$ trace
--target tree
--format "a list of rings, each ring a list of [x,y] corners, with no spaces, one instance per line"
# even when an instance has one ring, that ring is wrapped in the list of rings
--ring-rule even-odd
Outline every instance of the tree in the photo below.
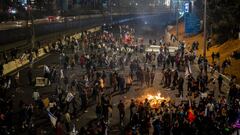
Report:
[[[238,34],[240,25],[240,1],[238,0],[208,0],[208,13],[207,11],[208,17],[208,21],[207,22],[209,27],[211,23],[212,24],[213,32],[216,36],[216,40],[218,43],[222,43],[229,39],[236,38]]]

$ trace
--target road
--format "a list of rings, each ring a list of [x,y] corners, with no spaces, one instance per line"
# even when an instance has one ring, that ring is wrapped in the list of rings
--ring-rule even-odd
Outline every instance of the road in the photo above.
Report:
[[[144,95],[151,93],[156,93],[160,92],[163,97],[169,97],[179,103],[182,99],[176,97],[177,90],[171,90],[163,88],[160,83],[162,76],[160,67],[156,72],[155,79],[153,87],[147,88],[145,84],[141,87],[136,84],[132,87],[130,91],[122,95],[118,94],[115,94],[112,99],[113,109],[113,113],[110,119],[111,122],[110,125],[111,126],[110,135],[120,134],[119,121],[118,109],[116,107],[120,99],[124,99],[126,106],[126,114],[125,125],[129,120],[129,107],[130,99],[134,98],[135,99]],[[126,22],[130,27],[134,27],[136,32],[137,37],[144,37],[144,43],[148,44],[149,39],[155,39],[159,40],[163,35],[164,37],[164,32],[167,22],[173,18],[170,17],[168,18],[159,18],[155,20],[142,19],[139,21],[134,21]],[[27,103],[32,103],[32,98],[33,87],[27,85],[27,69],[20,70],[20,80],[21,84],[20,88],[15,91],[12,91],[11,94],[14,95],[14,106],[15,110],[18,110],[18,104],[20,100],[22,100]],[[59,62],[59,54],[53,53],[38,61],[34,65],[34,76],[43,76],[43,70],[42,65],[46,64],[50,66],[58,66]],[[73,119],[73,121],[76,125],[77,129],[86,126],[89,122],[96,118],[95,111],[95,105],[90,105],[87,113],[81,112],[76,119]],[[48,134],[53,134],[54,130],[51,126],[50,122],[45,114],[40,114],[35,116],[34,116],[33,120],[38,128],[42,130]],[[55,88],[59,84],[55,84],[46,87],[38,88],[40,94],[44,97],[48,97],[54,94]],[[84,70],[81,69],[79,65],[74,68],[74,69],[69,71],[70,81],[76,77],[80,76]],[[144,54],[136,54],[133,56],[142,59]],[[198,70],[195,66],[192,70],[196,77]],[[129,69],[128,67],[124,67],[127,69],[122,73],[127,74]],[[186,92],[184,92],[184,97],[186,97]],[[180,73],[184,75],[184,72]]]
[[[77,21],[72,21],[61,23],[53,23],[47,24],[35,25],[34,29],[35,31],[35,36],[37,40],[41,42],[43,40],[38,37],[43,37],[50,34],[61,35],[65,35],[67,32],[72,31],[82,31],[92,27],[101,26],[105,23],[106,24],[110,24],[111,20],[109,16],[104,16],[106,17],[98,17],[94,18],[94,17]],[[0,31],[0,44],[1,44],[0,48],[3,50],[7,50],[7,48],[15,46],[26,46],[27,40],[29,40],[30,36],[30,29],[22,28],[18,28],[20,29],[16,29],[6,30]],[[136,19],[140,19],[141,17],[145,18],[153,16],[161,16],[159,17],[169,16],[170,12],[166,13],[161,13],[157,15],[126,15],[120,16],[122,15],[117,15],[113,16],[113,23],[118,23],[122,22]],[[20,41],[25,41],[20,44],[22,45],[17,45],[14,43]],[[48,40],[46,37],[44,40]]]
[[[89,15],[71,16],[67,17],[59,16],[51,16],[39,19],[34,19],[34,24],[37,25],[44,24],[59,23],[63,23],[67,22],[83,20],[86,19],[95,18],[107,16],[110,16],[110,14],[108,13],[104,15],[102,14],[95,14]],[[25,20],[19,20],[17,21],[12,21],[4,22],[0,23],[0,31],[5,30],[15,29],[18,28],[22,28],[26,27],[27,23],[27,21]],[[148,12],[144,12],[142,13],[114,13],[111,15],[115,16],[124,15],[128,15],[132,14],[139,15],[156,14],[156,13]],[[168,10],[158,11],[157,14],[162,13],[169,12]],[[31,25],[31,19],[29,19],[28,24],[29,25]]]
[[[28,68],[25,68],[19,72],[20,74],[20,86],[16,91],[12,91],[8,94],[13,96],[14,104],[14,109],[17,113],[19,111],[18,104],[21,100],[25,102],[26,103],[30,103],[32,102],[32,98],[33,87],[32,87],[28,85],[28,81],[27,74]],[[45,64],[51,66],[60,64],[59,63],[59,54],[53,53],[40,60],[35,63],[33,69],[34,69],[33,74],[34,72],[34,77],[41,76],[43,76],[43,72],[42,65],[44,65]],[[36,117],[33,118],[33,121],[35,121],[37,126],[39,126],[40,129],[47,129],[47,133],[48,131],[52,132],[52,128],[48,129],[51,124],[49,122],[45,115],[45,117],[41,115],[41,119],[39,119]],[[41,88],[38,88],[38,89],[40,93],[43,97],[47,97],[54,94],[56,85],[55,83],[54,85]],[[78,66],[74,69],[76,70],[71,71],[70,74],[74,74],[76,75],[81,74],[78,69],[79,69],[79,66]],[[78,126],[82,126],[88,123],[89,117],[86,117],[86,119],[81,120],[81,125]],[[86,114],[92,117],[94,117],[94,115],[91,115],[91,109],[89,109],[89,113]],[[144,34],[144,32],[139,32],[143,30],[138,30],[139,34],[139,35],[143,36]],[[132,26],[135,22],[136,21],[132,21],[127,24],[132,24]],[[164,31],[158,31],[160,32],[159,35]],[[79,119],[82,119],[82,117],[79,117]],[[144,23],[144,22],[145,21],[141,22]],[[147,40],[148,39],[144,40],[147,41]]]
[[[96,14],[94,15],[86,15],[76,16],[66,17],[56,16],[52,16],[40,19],[35,19],[34,22],[35,25],[44,24],[58,23],[62,23],[74,21],[78,21],[84,19],[94,18],[99,17],[103,17],[103,15],[101,14]],[[4,22],[0,23],[0,31],[3,30],[7,30],[11,29],[22,28],[26,27],[27,23],[27,21],[25,20],[17,20],[19,21],[14,21]],[[28,22],[28,25],[31,25],[31,18]],[[125,15],[124,13],[123,15]]]

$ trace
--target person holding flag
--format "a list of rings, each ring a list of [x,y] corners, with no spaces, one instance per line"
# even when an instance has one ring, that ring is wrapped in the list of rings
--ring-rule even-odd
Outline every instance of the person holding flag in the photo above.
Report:
[[[192,108],[191,101],[189,98],[189,107],[188,114],[187,118],[190,124],[191,124],[195,121],[196,117],[196,114],[195,116],[194,112]]]

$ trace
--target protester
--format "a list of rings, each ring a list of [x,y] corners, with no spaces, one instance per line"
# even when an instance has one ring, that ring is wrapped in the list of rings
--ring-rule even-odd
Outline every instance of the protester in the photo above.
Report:
[[[71,118],[69,112],[66,112],[65,115],[65,125],[67,133],[71,132],[70,131],[71,123]]]
[[[150,84],[152,88],[153,86],[154,79],[155,77],[155,73],[153,69],[150,74],[150,79],[151,77]]]
[[[183,97],[183,91],[184,79],[181,75],[178,80],[178,88],[179,96],[182,97]]]
[[[100,103],[97,103],[96,110],[96,115],[98,120],[100,120],[102,115],[102,107]]]
[[[218,81],[218,89],[220,93],[223,93],[222,90],[223,78],[221,74],[220,73],[217,79]]]
[[[126,91],[127,93],[130,89],[133,81],[131,75],[128,75],[126,81],[127,79],[126,86]]]
[[[213,51],[211,56],[212,58],[212,63],[214,63],[215,55],[215,53]]]
[[[37,105],[39,105],[40,95],[38,91],[37,90],[36,88],[35,91],[33,93],[32,98],[34,99],[35,105],[39,106]]]
[[[29,85],[31,86],[33,83],[33,76],[32,69],[31,66],[28,70],[27,74],[28,78]]]
[[[3,69],[4,71],[3,65],[4,64],[0,63],[0,77],[4,76],[3,75]]]
[[[124,119],[125,115],[125,106],[122,100],[121,99],[118,105],[119,115],[120,121],[120,125],[123,126]]]
[[[47,89],[55,89],[54,95],[46,97],[40,90],[33,92],[33,97],[34,105],[21,102],[18,121],[24,129],[30,126],[33,120],[38,119],[38,114],[33,108],[39,106],[42,115],[45,117],[50,111],[54,116],[50,120],[55,127],[56,133],[60,135],[69,133],[75,129],[75,122],[82,118],[79,114],[87,115],[91,114],[93,108],[96,115],[96,119],[81,128],[80,134],[105,135],[111,130],[112,118],[114,112],[118,111],[121,128],[122,130],[126,129],[129,134],[150,134],[151,128],[153,128],[153,135],[163,134],[168,135],[198,134],[196,135],[209,134],[222,134],[226,128],[230,128],[232,124],[236,121],[239,110],[239,90],[236,86],[235,77],[231,79],[229,95],[227,98],[221,91],[223,91],[223,80],[221,75],[216,79],[218,82],[219,95],[215,95],[215,78],[209,77],[203,72],[204,66],[207,62],[203,57],[199,57],[198,62],[200,73],[191,72],[191,66],[197,67],[194,62],[195,57],[193,53],[199,47],[197,42],[192,45],[192,52],[187,53],[184,43],[179,42],[179,48],[173,56],[169,52],[169,44],[161,38],[161,46],[156,60],[155,52],[142,53],[133,50],[125,44],[118,43],[111,32],[102,32],[94,36],[85,31],[80,41],[74,38],[67,37],[58,41],[53,44],[55,51],[59,53],[60,59],[60,67],[58,71],[58,66],[50,66],[44,65],[44,72],[40,73],[49,80]],[[176,97],[177,101],[172,100],[168,101],[164,100],[158,105],[154,107],[150,104],[150,100],[147,97],[144,102],[136,99],[129,100],[129,96],[133,93],[138,94],[138,91],[131,89],[140,88],[146,83],[147,89],[155,89],[154,85],[160,75],[162,87],[167,88],[169,95],[175,95],[175,88],[178,93]],[[13,118],[11,111],[13,107],[12,99],[6,100],[6,96],[5,91],[10,89],[9,85],[10,79],[5,77],[0,80],[2,92],[1,93],[0,124],[11,129]],[[112,102],[112,96],[119,96],[118,93],[125,94],[127,91],[128,96],[123,95],[118,104],[114,99]],[[124,110],[128,108],[129,102],[130,119],[125,118],[129,112]],[[32,80],[33,73],[29,71],[28,81]],[[71,50],[74,54],[68,54],[65,49]],[[132,35],[130,28],[123,28]],[[157,40],[153,39],[151,44],[157,44]],[[82,69],[78,71],[78,61]],[[83,47],[84,51],[79,51],[79,47]],[[185,73],[185,79],[182,70],[187,69]],[[172,35],[174,42],[176,37]],[[229,59],[225,63],[231,63]],[[155,74],[161,71],[161,75]],[[144,57],[143,60],[139,55]],[[74,69],[74,71],[68,68]]]

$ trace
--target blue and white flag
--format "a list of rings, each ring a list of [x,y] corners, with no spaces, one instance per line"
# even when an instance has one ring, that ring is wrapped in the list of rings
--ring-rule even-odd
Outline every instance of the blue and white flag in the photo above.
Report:
[[[57,117],[56,117],[49,111],[48,110],[48,115],[50,119],[50,120],[54,127],[56,127]]]

